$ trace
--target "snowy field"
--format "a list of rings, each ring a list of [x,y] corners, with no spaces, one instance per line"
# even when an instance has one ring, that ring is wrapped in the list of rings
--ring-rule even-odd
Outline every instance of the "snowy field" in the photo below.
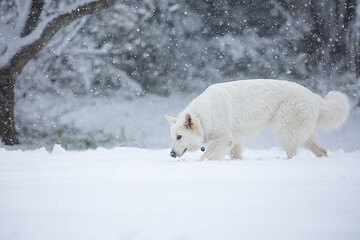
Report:
[[[277,148],[270,148],[266,150],[248,149],[244,152],[244,160],[232,161],[228,160],[197,162],[201,152],[188,154],[180,159],[170,159],[169,149],[155,150],[128,148],[100,149],[94,151],[68,152],[56,146],[51,154],[43,149],[25,152],[0,149],[0,239],[5,240],[21,239],[25,240],[72,240],[86,239],[113,240],[245,240],[249,239],[300,240],[360,240],[360,151],[330,151],[328,158],[316,158],[309,152],[303,151],[291,160],[285,160],[285,153]]]

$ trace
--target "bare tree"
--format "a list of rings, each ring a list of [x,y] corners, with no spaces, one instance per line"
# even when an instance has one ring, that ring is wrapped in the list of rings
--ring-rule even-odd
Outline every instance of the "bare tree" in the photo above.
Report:
[[[14,88],[16,80],[24,67],[50,40],[61,28],[68,25],[75,20],[83,16],[97,12],[109,7],[114,4],[115,0],[105,0],[79,1],[74,5],[69,5],[63,11],[46,16],[42,15],[46,1],[44,0],[15,0],[17,9],[17,17],[16,21],[5,22],[0,25],[0,135],[4,144],[9,145],[13,145],[19,143],[15,126],[14,111]]]

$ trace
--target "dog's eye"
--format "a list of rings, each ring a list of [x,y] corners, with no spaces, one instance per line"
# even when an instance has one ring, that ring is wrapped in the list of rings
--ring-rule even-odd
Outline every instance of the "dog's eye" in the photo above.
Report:
[[[177,140],[180,140],[182,137],[182,135],[177,135]]]

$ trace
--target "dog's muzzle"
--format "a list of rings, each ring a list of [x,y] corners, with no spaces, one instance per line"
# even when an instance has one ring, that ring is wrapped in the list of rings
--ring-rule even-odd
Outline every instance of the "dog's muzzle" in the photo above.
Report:
[[[170,154],[171,157],[176,158],[177,156],[177,154],[173,151],[171,151]]]
[[[173,149],[170,153],[170,156],[174,158],[179,157],[181,157],[187,150],[187,148],[185,148],[183,152],[179,155],[176,154],[174,150]]]

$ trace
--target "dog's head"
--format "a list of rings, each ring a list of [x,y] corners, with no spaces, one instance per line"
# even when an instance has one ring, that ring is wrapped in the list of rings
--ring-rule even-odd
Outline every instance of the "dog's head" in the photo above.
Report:
[[[187,151],[195,151],[200,149],[203,142],[203,129],[201,128],[200,121],[189,113],[182,113],[176,118],[165,115],[166,119],[169,121],[171,129],[171,138],[173,142],[172,150],[171,151],[170,156],[174,157],[179,157],[183,155]]]

